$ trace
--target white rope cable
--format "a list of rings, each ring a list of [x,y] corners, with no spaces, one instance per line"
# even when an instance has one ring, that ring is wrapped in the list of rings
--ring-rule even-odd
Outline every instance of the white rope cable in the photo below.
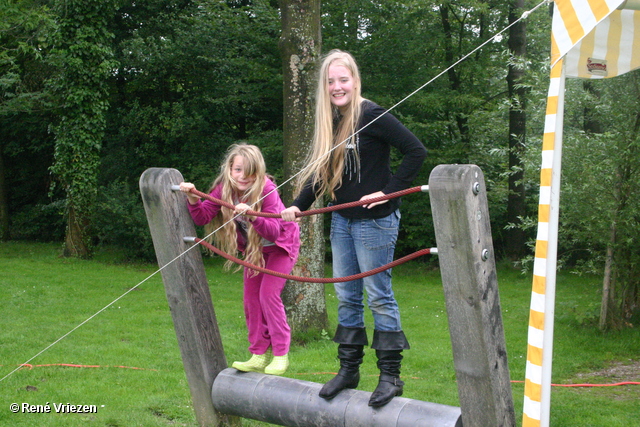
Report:
[[[465,60],[470,56],[520,21],[527,18],[530,14],[546,3],[550,3],[553,0],[544,0],[530,10],[523,13],[521,17],[497,33],[424,84],[399,101],[381,115],[374,119],[366,125],[359,129],[350,136],[335,146],[316,161],[317,163],[326,156],[330,155],[334,150],[364,129],[376,121],[385,114],[393,110],[447,72]],[[133,287],[79,324],[68,332],[53,342],[3,377],[0,382],[9,377],[49,349],[91,320],[124,297],[157,274],[192,249],[200,245],[193,245]],[[252,204],[251,207],[294,179],[307,169],[315,164],[315,161],[302,169],[271,191]],[[237,215],[203,238],[206,239],[214,234],[227,224],[235,219]]]

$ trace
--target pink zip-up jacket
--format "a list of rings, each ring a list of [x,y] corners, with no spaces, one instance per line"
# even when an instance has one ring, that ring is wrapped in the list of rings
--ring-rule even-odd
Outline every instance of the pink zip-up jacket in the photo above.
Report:
[[[293,260],[297,260],[300,247],[300,238],[299,225],[295,222],[289,222],[279,218],[275,218],[255,217],[252,225],[259,235],[279,247],[284,249]],[[190,213],[195,224],[201,226],[209,223],[218,213],[221,207],[220,205],[209,200],[202,200],[193,205],[187,202]],[[280,213],[285,207],[276,189],[275,185],[271,180],[267,178],[263,189],[262,212],[275,213]],[[245,240],[237,226],[237,240],[239,250],[244,251],[245,245]],[[209,195],[221,200],[222,183],[213,189]]]

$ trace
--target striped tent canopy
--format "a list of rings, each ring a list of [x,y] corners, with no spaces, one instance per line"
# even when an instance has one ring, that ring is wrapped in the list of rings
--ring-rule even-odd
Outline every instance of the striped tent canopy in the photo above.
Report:
[[[637,11],[640,7],[640,0],[555,0],[555,5],[552,26],[551,65],[553,66],[564,57],[566,76],[580,78],[605,78],[620,75],[640,67],[640,15]]]
[[[538,220],[530,311],[523,411],[523,427],[549,426],[552,354],[557,246],[564,104],[564,82],[566,77],[597,79],[615,77],[640,67],[640,0],[554,0],[551,45],[551,70],[543,139]]]

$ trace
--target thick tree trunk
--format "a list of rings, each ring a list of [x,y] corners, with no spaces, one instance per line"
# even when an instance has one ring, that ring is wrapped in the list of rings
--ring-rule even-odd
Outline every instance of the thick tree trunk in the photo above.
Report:
[[[73,207],[69,207],[67,215],[67,228],[65,238],[65,244],[63,254],[66,257],[77,257],[87,259],[91,257],[92,253],[88,240],[86,230],[88,226],[88,220],[85,219],[77,214]]]
[[[52,63],[56,64],[56,77],[52,79],[52,91],[59,100],[59,122],[54,126],[55,140],[54,161],[51,170],[66,193],[67,226],[64,255],[86,258],[91,256],[90,222],[95,207],[101,148],[106,126],[106,112],[109,106],[109,81],[112,76],[111,67],[116,65],[110,45],[111,39],[109,28],[116,6],[115,2],[98,0],[68,1],[59,0],[53,3],[60,14],[59,24],[55,42],[59,45],[52,55]]]
[[[313,94],[316,78],[316,67],[320,53],[320,0],[280,0],[282,27],[282,34],[280,42],[282,58],[284,85],[283,89],[284,103],[284,142],[283,149],[285,178],[289,178],[300,172],[311,146],[314,122]],[[328,322],[323,285],[289,281],[282,294],[290,325],[294,332],[306,332],[321,331],[328,328]],[[322,277],[324,273],[324,236],[322,216],[304,217],[301,223],[301,231],[302,245],[299,259],[292,274],[305,277]],[[294,180],[284,187],[283,193],[285,204],[291,203],[294,197]]]
[[[523,182],[524,170],[522,159],[526,134],[526,88],[516,86],[524,76],[523,60],[526,55],[526,22],[522,20],[510,28],[508,46],[513,59],[508,70],[507,80],[510,103],[509,122],[509,168],[507,212],[507,219],[510,224],[519,225],[526,214],[525,191]],[[505,234],[505,249],[507,257],[518,260],[524,256],[526,248],[526,236],[524,231],[520,226],[508,228]],[[524,0],[513,0],[510,6],[509,23],[516,21],[524,9]]]

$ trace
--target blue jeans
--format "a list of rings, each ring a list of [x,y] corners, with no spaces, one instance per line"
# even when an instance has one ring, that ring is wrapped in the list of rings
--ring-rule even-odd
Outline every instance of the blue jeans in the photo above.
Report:
[[[330,235],[332,251],[334,277],[344,277],[368,271],[389,263],[393,260],[401,213],[397,210],[387,217],[376,219],[347,219],[336,212],[332,213],[331,231]],[[380,273],[357,280],[334,284],[338,302],[338,323],[346,327],[364,327],[364,291],[367,291],[367,303],[373,314],[375,331],[401,331],[399,308],[393,293],[391,279],[391,269]]]

